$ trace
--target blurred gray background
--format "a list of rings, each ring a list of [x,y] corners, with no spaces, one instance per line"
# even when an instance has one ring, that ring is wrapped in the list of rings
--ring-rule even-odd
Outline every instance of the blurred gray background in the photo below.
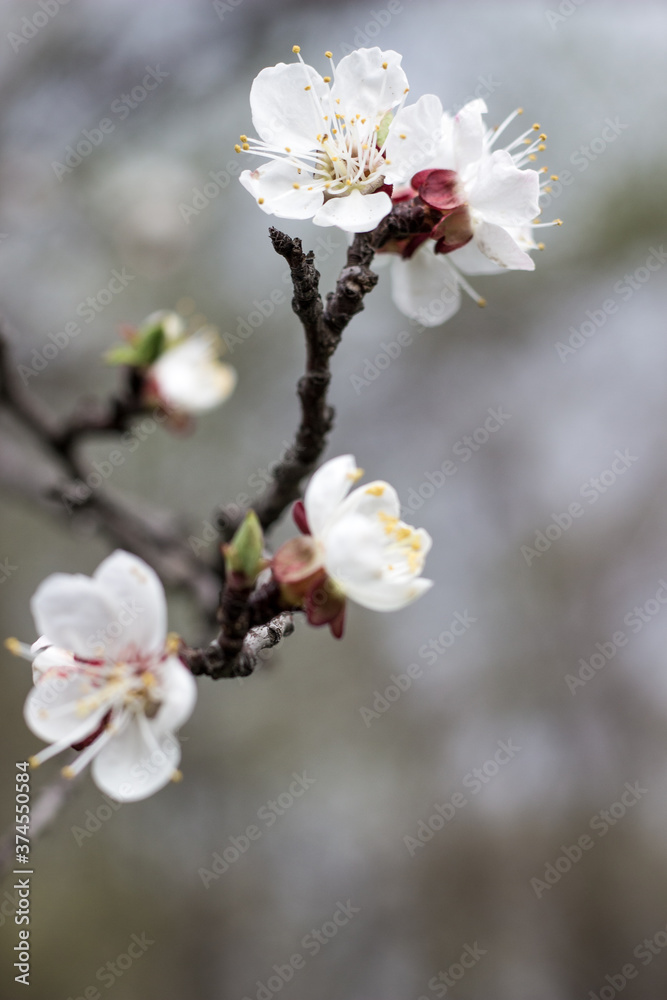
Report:
[[[469,300],[445,327],[419,331],[392,307],[386,272],[335,356],[333,398],[339,414],[328,455],[352,451],[370,477],[390,480],[435,540],[426,570],[437,585],[417,605],[389,617],[351,607],[343,642],[301,625],[261,672],[246,682],[201,680],[198,709],[183,731],[184,780],[145,802],[112,810],[87,777],[50,833],[33,849],[32,1000],[84,997],[238,1000],[272,997],[400,1000],[446,996],[476,1000],[567,1000],[581,997],[663,999],[667,985],[667,609],[660,581],[667,577],[665,201],[666,8],[660,2],[441,2],[362,3],[73,0],[53,12],[55,1],[14,0],[0,13],[0,300],[15,330],[15,362],[26,364],[121,267],[133,280],[70,341],[28,385],[63,415],[81,394],[110,392],[116,376],[99,362],[121,324],[178,304],[229,334],[276,288],[285,295],[271,316],[228,356],[241,375],[235,396],[184,437],[157,430],[113,474],[112,487],[175,509],[199,535],[214,506],[254,491],[248,478],[278,457],[297,420],[294,386],[303,364],[302,337],[290,311],[284,264],[269,248],[266,219],[230,173],[237,134],[251,131],[247,93],[260,68],[290,58],[293,43],[322,70],[326,48],[338,59],[357,44],[401,50],[414,95],[434,91],[451,111],[481,93],[496,124],[518,105],[549,134],[542,162],[562,177],[543,216],[564,218],[564,228],[547,230],[535,271],[472,280],[489,305],[481,311]],[[29,499],[8,488],[2,500],[0,556],[16,568],[1,586],[0,634],[35,637],[27,601],[51,571],[91,572],[111,547],[103,538],[49,518]],[[14,765],[41,746],[22,721],[30,667],[2,652],[2,827],[11,823]],[[340,233],[286,221],[283,228],[319,250],[324,289],[331,287],[345,254]],[[22,996],[11,971],[15,933],[10,879],[1,889],[2,996]],[[115,127],[73,170],[51,166],[106,116]],[[170,625],[191,641],[202,637],[203,622],[186,596],[174,595]],[[252,824],[262,835],[218,877],[201,876],[213,863]],[[125,118],[111,106],[143,81],[148,66],[168,74]],[[45,456],[4,416],[0,428],[40,470]],[[119,975],[108,971],[135,934],[154,942]],[[404,330],[413,341],[380,372],[373,360]],[[220,178],[199,214],[184,213],[213,172]],[[510,415],[479,445],[489,407]],[[87,456],[104,461],[116,443],[106,439],[88,444]],[[449,458],[457,471],[435,488],[427,480]],[[475,619],[454,642],[447,630],[457,614]],[[564,531],[555,523],[574,502],[582,512]],[[296,799],[288,791],[295,775],[315,781]],[[33,776],[35,790],[58,772],[54,761]],[[492,763],[500,740],[520,748]],[[303,961],[288,981],[285,967],[297,953]],[[339,903],[358,910],[343,924]],[[477,447],[464,461],[466,434]]]

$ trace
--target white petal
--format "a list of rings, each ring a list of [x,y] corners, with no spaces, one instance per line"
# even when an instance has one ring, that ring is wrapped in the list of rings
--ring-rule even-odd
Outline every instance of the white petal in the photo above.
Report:
[[[237,378],[234,368],[217,360],[218,345],[217,338],[209,331],[203,330],[163,354],[151,368],[151,374],[157,383],[160,396],[169,407],[188,413],[200,413],[218,406],[227,399],[235,387]]]
[[[102,792],[121,802],[137,801],[145,798],[167,785],[178,765],[181,755],[178,739],[170,734],[161,734],[157,739],[144,716],[135,716],[100,752],[92,763],[92,777]]]
[[[522,170],[515,166],[510,154],[503,150],[498,150],[481,164],[476,180],[468,192],[468,200],[473,213],[480,214],[486,221],[505,226],[522,226],[533,221],[539,213],[539,177],[536,171],[528,169]]]
[[[357,114],[367,118],[381,116],[401,101],[408,86],[407,78],[401,66],[401,55],[392,50],[383,51],[378,47],[357,49],[342,59],[337,65],[331,90],[333,100],[339,99],[347,117]],[[382,67],[386,62],[387,68]]]
[[[386,181],[393,184],[408,183],[417,171],[433,167],[448,169],[453,168],[453,154],[446,155],[443,131],[443,122],[448,123],[448,129],[451,133],[451,120],[443,114],[442,105],[437,95],[425,94],[415,104],[404,107],[398,111],[391,125],[385,147],[387,160],[391,161],[385,172]]]
[[[388,612],[399,610],[413,602],[433,586],[432,581],[421,579],[404,581],[391,581],[384,579],[361,584],[354,584],[347,588],[347,595],[357,603],[372,610]]]
[[[104,590],[97,581],[80,574],[74,575],[58,573],[50,576],[40,584],[31,600],[31,608],[38,632],[46,634],[53,644],[68,650],[83,658],[94,656],[101,648],[111,655],[117,650],[116,640],[107,631],[109,624],[114,621],[116,611],[112,595]]]
[[[505,228],[486,222],[484,222],[474,228],[474,239],[481,252],[500,267],[508,269],[535,270],[535,263],[529,255],[524,252]]]
[[[51,743],[67,738],[67,744],[77,743],[95,731],[109,708],[108,704],[95,706],[93,701],[89,702],[89,710],[83,714],[84,704],[81,700],[91,695],[91,689],[80,673],[70,677],[50,676],[41,678],[29,694],[24,705],[24,717],[29,728],[44,741]]]
[[[440,325],[454,314],[460,306],[461,296],[457,276],[442,255],[436,255],[428,245],[423,245],[408,261],[397,257],[392,269],[392,294],[394,302],[401,312],[408,317],[419,320],[423,325],[428,327]]]
[[[160,697],[161,704],[156,716],[151,722],[154,732],[159,733],[176,731],[185,723],[192,713],[197,699],[197,685],[194,677],[191,672],[177,656],[171,656],[161,666],[159,671],[161,692]]]
[[[138,557],[122,550],[117,550],[100,564],[92,578],[109,595],[114,607],[114,614],[107,627],[108,634],[120,632],[115,641],[121,657],[128,658],[132,652],[146,654],[160,654],[164,647],[167,628],[167,614],[165,593],[161,582],[154,570]]]
[[[499,265],[492,261],[482,253],[474,239],[464,246],[448,255],[452,263],[465,274],[473,275],[496,274],[503,270]]]
[[[476,99],[465,105],[455,116],[452,135],[456,168],[460,174],[472,164],[479,160],[482,156],[484,145],[485,128],[482,116],[488,110],[484,100]]]
[[[351,514],[335,521],[326,533],[325,540],[326,549],[324,563],[328,574],[346,594],[350,592],[350,586],[356,584],[361,585],[380,579],[383,575],[386,562],[386,552],[385,535],[380,522],[358,514]]]
[[[313,180],[312,175],[299,174],[297,167],[285,160],[271,160],[252,171],[248,170],[242,172],[239,179],[244,188],[251,193],[265,213],[281,218],[302,219],[311,218],[323,204],[322,189],[307,190]]]
[[[36,654],[32,664],[33,679],[36,683],[46,671],[56,668],[66,673],[78,670],[77,664],[70,652],[49,644],[44,645],[36,651],[37,643],[34,643],[32,649]],[[43,641],[44,637],[37,642]]]
[[[368,518],[377,518],[379,512],[389,517],[398,517],[400,512],[400,502],[396,490],[389,484],[383,481],[374,481],[352,491],[340,505],[336,513],[336,519],[352,514],[358,514]]]
[[[250,101],[253,124],[260,138],[266,142],[280,147],[289,146],[295,153],[299,147],[304,151],[317,148],[316,136],[324,130],[323,112],[320,103],[329,90],[322,78],[313,68],[298,61],[290,64],[280,63],[262,70],[252,83]]]
[[[360,475],[353,455],[343,455],[325,462],[312,476],[304,494],[304,505],[311,533],[316,537],[320,535],[341,502],[348,493]]]
[[[313,217],[313,223],[322,226],[336,226],[345,231],[351,233],[369,232],[374,229],[385,216],[391,211],[392,205],[391,197],[383,191],[364,195],[356,188],[348,195],[340,197],[333,197],[320,208]]]

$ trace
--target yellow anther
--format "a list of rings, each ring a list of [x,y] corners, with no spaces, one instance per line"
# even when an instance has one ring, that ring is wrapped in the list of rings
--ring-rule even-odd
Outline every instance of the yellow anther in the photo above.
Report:
[[[331,77],[327,76],[325,76],[324,75],[323,80],[326,83],[330,83],[331,81]]]
[[[559,176],[555,174],[552,174],[550,179],[554,181],[557,181],[559,178]]]
[[[337,134],[337,130],[334,128],[332,128],[332,135],[336,135]]]
[[[248,140],[248,139],[247,135],[243,134],[242,133],[239,137],[242,142],[244,142]]]
[[[336,103],[339,104],[340,104],[340,98],[338,98],[337,100],[336,98]]]
[[[525,110],[521,107],[517,109],[517,114],[519,115],[523,115],[524,111]]]
[[[349,186],[351,186],[353,182],[352,181],[351,179],[347,178],[346,180],[346,184]]]
[[[166,637],[165,648],[168,653],[175,654],[180,649],[181,641],[180,636],[174,632],[169,632]]]
[[[247,143],[243,143],[242,148],[242,149],[246,151],[249,150],[249,144]]]
[[[375,484],[377,485],[370,486],[365,490],[366,494],[377,497],[382,496],[385,491],[385,486],[382,484]]]
[[[547,137],[546,133],[542,133],[539,135],[539,139],[543,141],[546,141]]]
[[[305,87],[304,90],[307,91],[311,90],[311,85],[309,85]]]
[[[264,199],[265,198],[261,197],[259,198],[258,199],[258,204],[260,205],[264,204]]]
[[[242,150],[241,146],[239,144],[235,144],[234,148],[236,153],[240,153]]]
[[[404,93],[408,93],[410,88],[408,87],[407,86],[404,90]]]
[[[553,189],[550,185],[549,186],[545,186],[543,189],[545,193],[551,193]]]
[[[545,248],[545,244],[542,242],[541,242],[537,244],[537,249],[540,250],[544,250]]]
[[[292,50],[293,53],[296,54],[300,53],[301,50],[299,45],[293,45]]]
[[[37,756],[33,755],[34,756],[29,757],[28,761],[30,768],[34,769],[39,766],[40,762]]]
[[[480,298],[477,303],[479,307],[484,308],[487,304],[487,300],[483,298]]]
[[[534,123],[532,127],[533,130],[538,131],[539,131],[541,126],[540,125],[539,123]]]
[[[306,189],[309,190],[313,190],[313,186],[310,186]]]
[[[539,152],[544,151],[546,148],[545,144],[543,143],[541,143],[537,148]]]
[[[422,541],[418,536],[414,536],[412,540],[411,545],[413,550],[418,551],[422,548]]]
[[[300,189],[300,184],[296,182],[293,183],[293,188],[296,189]]]
[[[327,189],[331,186],[331,182],[330,181],[326,181],[324,185],[325,189]]]
[[[325,57],[329,59],[333,58],[333,54],[331,51],[327,50],[325,53]]]
[[[535,162],[536,158],[536,154],[532,153],[528,155],[528,159]]]
[[[406,527],[398,527],[395,532],[397,541],[401,542],[406,540],[411,537],[412,532],[410,528]]]
[[[171,775],[171,781],[175,783],[179,782],[183,779],[183,775],[181,771],[175,768]]]
[[[559,218],[555,220],[554,221],[557,226],[561,226],[563,225],[563,221]]]
[[[67,779],[72,779],[76,776],[76,772],[71,766],[67,765],[67,766],[63,767],[61,771],[62,776]]]
[[[406,134],[400,134],[400,136],[399,137],[404,140],[407,138]]]
[[[284,147],[286,152],[291,152],[291,147],[286,147],[288,146]]]
[[[366,122],[366,118],[362,118],[361,121],[362,124],[365,124]]]
[[[362,144],[362,150],[367,150],[369,149],[369,145],[366,143]]]
[[[22,647],[20,642],[17,638],[11,637],[5,638],[4,644],[7,649],[11,653],[16,656],[20,656]]]
[[[388,64],[387,62],[383,62],[382,64],[382,68],[386,70],[388,68]]]

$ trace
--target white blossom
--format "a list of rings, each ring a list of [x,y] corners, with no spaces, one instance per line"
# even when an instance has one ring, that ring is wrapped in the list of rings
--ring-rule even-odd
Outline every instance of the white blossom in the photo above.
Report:
[[[31,648],[9,639],[9,649],[32,660],[34,685],[26,701],[24,712],[29,729],[50,745],[32,758],[33,767],[72,746],[80,751],[78,758],[62,772],[71,778],[92,762],[92,776],[101,791],[122,802],[143,799],[179,777],[180,748],[175,732],[189,717],[196,701],[196,684],[190,671],[175,654],[166,630],[166,601],[162,585],[154,571],[140,559],[119,549],[102,562],[92,577],[55,573],[40,584],[32,599],[31,608],[40,638]]]

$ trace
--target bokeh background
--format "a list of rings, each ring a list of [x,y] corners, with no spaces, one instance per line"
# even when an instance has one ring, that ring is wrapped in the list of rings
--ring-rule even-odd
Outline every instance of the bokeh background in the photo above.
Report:
[[[87,777],[33,853],[32,1000],[91,997],[227,1000],[285,998],[535,1000],[623,996],[663,1000],[667,986],[667,607],[661,581],[667,578],[667,330],[665,326],[667,11],[661,2],[367,2],[88,0],[6,0],[0,13],[0,301],[14,331],[14,363],[26,363],[123,267],[133,280],[28,384],[37,396],[64,415],[82,393],[109,393],[115,376],[99,362],[123,322],[136,322],[155,309],[180,307],[230,335],[274,289],[284,294],[272,315],[228,356],[241,376],[235,396],[187,437],[155,431],[114,472],[110,487],[176,510],[198,536],[215,505],[253,491],[248,479],[278,457],[297,421],[294,387],[303,363],[302,337],[290,311],[284,263],[270,251],[266,219],[233,177],[235,137],[250,129],[248,91],[260,68],[290,58],[294,42],[317,67],[364,43],[400,50],[414,94],[435,91],[452,112],[473,95],[486,96],[493,123],[519,105],[549,133],[541,163],[561,176],[543,216],[564,218],[564,228],[546,230],[536,271],[475,280],[489,306],[481,311],[470,301],[442,328],[419,330],[393,308],[387,274],[349,329],[334,362],[337,420],[328,455],[352,451],[370,476],[389,479],[435,539],[427,570],[436,585],[417,605],[388,617],[351,607],[344,642],[302,626],[248,682],[202,680],[199,705],[183,732],[185,780],[145,802],[112,810]],[[80,519],[54,518],[21,490],[5,464],[0,555],[16,568],[1,586],[0,634],[34,638],[27,601],[50,571],[91,572],[111,546]],[[30,685],[28,666],[2,652],[2,826],[11,824],[14,764],[37,749],[20,713]],[[23,457],[34,487],[58,481],[47,457],[4,415],[0,456]],[[344,257],[344,236],[288,221],[283,227],[319,251],[324,288],[330,288]],[[15,939],[10,878],[1,889],[2,996],[22,996],[11,969]],[[56,171],[68,147],[110,115],[115,128],[74,170]],[[149,66],[168,75],[124,120],[110,108],[144,78]],[[192,641],[203,636],[204,624],[188,597],[174,594],[172,626]],[[253,823],[262,835],[217,878],[201,875]],[[358,912],[318,949],[303,940],[349,901]],[[154,942],[120,976],[97,972],[126,951],[134,933]],[[419,848],[410,839],[458,792],[456,813]],[[413,340],[390,364],[373,361],[404,330]],[[205,207],[186,213],[212,171],[222,178]],[[305,961],[288,983],[270,978],[298,952]],[[584,513],[559,535],[553,521],[577,501]],[[106,439],[86,446],[88,457],[103,461],[116,444]],[[449,458],[457,470],[435,489],[427,479]],[[489,408],[509,415],[480,445]],[[519,748],[502,766],[491,764],[500,740]],[[457,613],[475,620],[453,642],[448,630]],[[315,780],[298,799],[288,793],[295,775]],[[413,678],[399,698],[391,684],[413,664]],[[54,762],[34,775],[35,791],[58,773]],[[609,473],[617,451],[628,455],[621,474]],[[579,857],[571,848],[586,834],[592,846]],[[535,555],[536,531],[552,537]],[[464,461],[466,434],[477,446]]]

